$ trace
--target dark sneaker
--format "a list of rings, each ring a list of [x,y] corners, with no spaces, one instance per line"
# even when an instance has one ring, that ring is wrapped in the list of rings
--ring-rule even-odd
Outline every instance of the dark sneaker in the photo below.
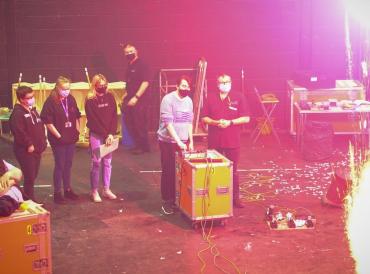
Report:
[[[59,204],[65,204],[66,202],[66,201],[63,196],[61,192],[57,192],[59,193],[54,193],[54,203]]]
[[[172,203],[171,206],[174,213],[178,212],[179,211],[179,207],[175,204],[177,203]]]
[[[64,193],[64,197],[71,200],[78,200],[79,198],[80,197],[76,194],[70,189],[70,190],[65,191]]]
[[[237,199],[233,201],[234,208],[244,208],[244,205],[240,199]]]
[[[169,203],[163,203],[162,207],[161,209],[163,214],[168,215],[170,215],[174,213],[173,204]]]

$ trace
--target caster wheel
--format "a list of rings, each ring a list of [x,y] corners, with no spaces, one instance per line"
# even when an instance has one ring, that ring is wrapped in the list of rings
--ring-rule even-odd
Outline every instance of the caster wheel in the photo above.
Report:
[[[220,222],[220,226],[225,227],[227,223],[227,220],[223,219],[225,220],[221,220]]]
[[[192,228],[196,230],[197,229],[199,229],[200,225],[198,222],[193,222],[192,224]]]

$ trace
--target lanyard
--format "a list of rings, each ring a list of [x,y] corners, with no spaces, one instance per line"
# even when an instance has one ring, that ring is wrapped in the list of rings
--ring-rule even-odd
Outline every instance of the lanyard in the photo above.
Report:
[[[68,106],[68,99],[66,98],[63,100],[61,100],[61,103],[67,119],[67,121],[69,121],[69,117]],[[63,102],[65,99],[65,105]]]
[[[36,121],[37,123],[37,118],[36,114],[34,114],[33,109],[29,109],[29,113],[31,118],[32,124],[35,125],[35,122],[33,118],[33,113],[35,116]]]

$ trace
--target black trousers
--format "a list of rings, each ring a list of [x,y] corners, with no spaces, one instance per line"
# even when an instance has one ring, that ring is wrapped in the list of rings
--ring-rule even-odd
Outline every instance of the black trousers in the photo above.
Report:
[[[176,166],[175,161],[176,151],[180,151],[176,143],[170,143],[159,141],[160,152],[161,156],[161,165],[162,169],[161,180],[161,196],[163,201],[171,203],[175,202],[176,196]]]
[[[41,159],[41,154],[37,153],[29,153],[23,148],[16,148],[15,146],[14,151],[16,158],[20,165],[23,174],[24,186],[23,186],[25,194],[31,199],[35,198],[34,197],[34,184],[37,177],[40,165]]]
[[[136,148],[140,149],[143,151],[149,151],[150,147],[148,137],[148,116],[147,105],[149,104],[143,103],[139,103],[133,107],[127,106],[123,107],[124,117],[124,121],[128,131],[130,135],[135,143]]]
[[[240,194],[239,185],[239,176],[237,170],[240,157],[240,148],[213,148],[215,149],[222,154],[227,158],[233,162],[233,199],[235,200],[239,199],[239,192]]]

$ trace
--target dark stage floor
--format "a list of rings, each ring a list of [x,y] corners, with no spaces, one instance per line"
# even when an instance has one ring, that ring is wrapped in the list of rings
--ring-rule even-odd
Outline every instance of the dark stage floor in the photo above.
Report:
[[[281,148],[269,137],[263,137],[257,145],[252,146],[245,135],[242,150],[242,157],[240,167],[241,190],[246,206],[242,209],[236,209],[225,227],[214,226],[211,238],[221,256],[216,257],[216,264],[231,273],[236,273],[229,262],[220,257],[224,256],[238,267],[241,273],[354,273],[354,263],[350,255],[344,231],[343,209],[322,206],[320,200],[331,180],[330,175],[334,167],[346,165],[346,154],[348,139],[341,137],[335,137],[334,156],[327,162],[304,162],[297,151],[291,136],[283,136],[283,144]],[[44,154],[36,191],[39,198],[51,212],[52,232],[53,274],[108,273],[199,273],[203,264],[198,257],[198,252],[207,248],[207,244],[203,241],[201,229],[193,230],[188,221],[178,213],[170,216],[163,216],[160,212],[161,201],[159,184],[160,178],[160,164],[158,146],[153,143],[153,152],[138,156],[132,156],[122,147],[113,155],[112,188],[119,196],[119,201],[104,201],[100,204],[95,204],[89,200],[89,157],[86,148],[77,148],[73,169],[73,184],[75,191],[82,195],[80,201],[63,205],[54,205],[52,201],[52,182],[53,156],[49,148]],[[316,228],[312,230],[271,231],[263,220],[266,208],[271,204],[300,213],[315,215],[317,220]],[[209,249],[200,254],[207,265],[205,273],[223,273],[214,266],[214,257]],[[8,155],[11,162],[16,163],[10,145],[1,140],[0,147],[2,155]],[[204,142],[198,140],[198,147],[204,147]]]

